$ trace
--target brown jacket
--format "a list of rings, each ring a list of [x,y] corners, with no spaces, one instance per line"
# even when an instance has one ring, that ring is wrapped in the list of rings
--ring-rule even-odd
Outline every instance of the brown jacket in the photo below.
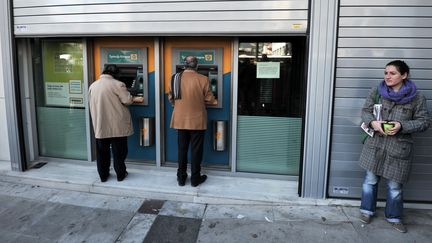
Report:
[[[110,75],[102,74],[99,80],[95,81],[89,88],[89,92],[88,96],[90,109],[95,136],[97,139],[113,137],[122,137],[131,135],[133,132],[130,113],[127,105],[130,105],[133,101],[132,95],[128,92],[124,83],[115,79]]]
[[[168,97],[169,101],[173,104],[174,108],[171,119],[170,127],[175,129],[196,130],[203,130],[207,129],[207,117],[206,104],[215,104],[216,102],[215,98],[209,88],[209,81],[207,77],[198,73],[193,70],[184,70],[181,80],[181,99],[173,100],[171,96],[171,86]]]

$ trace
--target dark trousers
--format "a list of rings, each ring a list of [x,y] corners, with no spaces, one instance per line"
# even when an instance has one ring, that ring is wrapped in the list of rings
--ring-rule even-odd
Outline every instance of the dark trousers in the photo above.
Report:
[[[117,178],[121,178],[125,176],[126,171],[125,160],[127,156],[128,151],[127,142],[127,137],[115,137],[111,138],[96,139],[97,151],[97,168],[100,178],[104,179],[108,178],[109,174],[109,170],[111,157],[110,145],[112,149],[114,169],[117,175]]]
[[[178,130],[178,166],[177,177],[187,177],[187,164],[188,160],[187,156],[189,147],[189,143],[191,146],[191,182],[196,181],[200,179],[201,164],[203,156],[203,146],[204,140],[205,130]]]

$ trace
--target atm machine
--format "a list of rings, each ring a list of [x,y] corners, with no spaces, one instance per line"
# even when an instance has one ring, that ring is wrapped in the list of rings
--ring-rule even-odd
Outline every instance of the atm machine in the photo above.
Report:
[[[202,74],[208,77],[211,90],[218,101],[217,106],[207,106],[208,121],[204,144],[204,149],[203,166],[215,166],[228,168],[229,164],[229,155],[227,143],[228,128],[228,123],[230,115],[229,102],[230,75],[223,75],[223,48],[172,48],[171,67],[171,75],[184,70],[184,57],[191,55],[197,57],[198,63],[197,72]],[[166,137],[165,160],[171,162],[177,162],[177,132],[169,127],[172,111],[172,107],[166,99],[165,110],[165,121]]]
[[[147,48],[116,48],[104,47],[100,49],[101,73],[106,65],[111,64],[115,64],[119,69],[119,73],[116,78],[124,83],[131,94],[135,96],[143,96],[145,102],[133,104],[129,106],[134,130],[134,134],[128,137],[128,161],[150,161],[154,162],[156,160],[155,139],[155,115],[154,92],[154,75],[150,76],[147,70]]]
[[[101,48],[101,73],[104,67],[108,64],[114,64],[118,67],[120,72],[118,75],[117,79],[125,83],[127,88],[134,96],[138,95],[142,95],[144,98],[144,103],[139,105],[148,105],[148,92],[147,61],[147,50],[144,48]]]
[[[212,92],[218,101],[216,108],[221,108],[223,95],[222,96],[223,87],[222,89],[223,81],[223,72],[222,74],[223,65],[222,67],[223,52],[222,48],[208,49],[189,49],[173,48],[172,53],[172,72],[173,74],[184,70],[184,66],[183,62],[185,57],[191,55],[196,56],[198,60],[198,65],[197,72],[206,76],[209,78],[210,88]],[[213,108],[216,106],[209,106],[209,108]]]

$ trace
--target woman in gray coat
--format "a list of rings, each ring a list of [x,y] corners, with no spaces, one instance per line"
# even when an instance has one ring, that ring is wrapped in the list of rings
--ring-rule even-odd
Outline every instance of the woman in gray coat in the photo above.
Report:
[[[359,165],[367,171],[362,188],[362,196],[360,210],[360,220],[366,224],[370,223],[371,217],[375,214],[377,198],[377,186],[381,176],[387,180],[387,198],[385,210],[385,216],[388,222],[399,232],[405,233],[406,229],[402,222],[403,204],[403,198],[402,185],[407,182],[412,160],[412,150],[413,144],[412,133],[425,131],[429,126],[429,118],[425,97],[418,92],[415,84],[408,79],[409,67],[405,62],[398,60],[387,63],[384,74],[384,79],[377,88],[372,89],[362,109],[362,121],[375,131],[373,136],[366,139],[360,158]],[[380,109],[381,119],[376,119],[373,110]],[[378,102],[381,106],[374,105]]]

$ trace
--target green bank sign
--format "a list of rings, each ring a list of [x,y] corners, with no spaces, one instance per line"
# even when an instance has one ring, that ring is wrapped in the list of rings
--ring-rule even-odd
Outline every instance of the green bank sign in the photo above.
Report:
[[[213,51],[193,51],[187,50],[189,51],[180,51],[180,58],[179,62],[182,63],[183,63],[185,57],[189,56],[193,56],[197,57],[198,61],[198,64],[214,64],[215,62],[214,56],[215,58],[215,52]]]
[[[107,51],[107,55],[108,63],[140,63],[139,59],[139,50],[137,49],[108,49]]]

